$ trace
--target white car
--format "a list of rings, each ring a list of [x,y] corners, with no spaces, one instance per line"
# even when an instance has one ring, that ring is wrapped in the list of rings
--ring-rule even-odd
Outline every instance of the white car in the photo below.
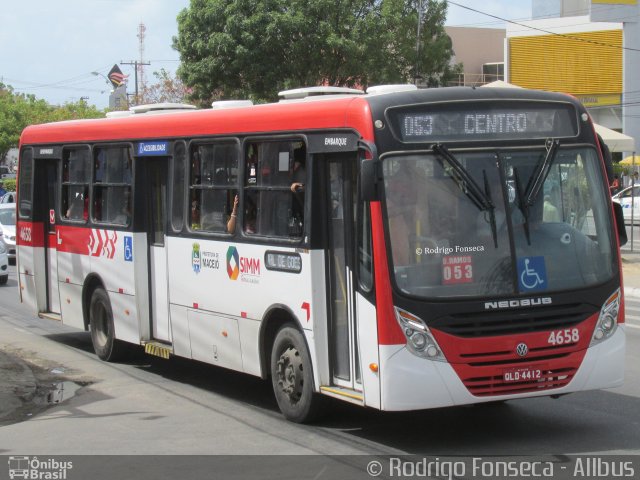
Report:
[[[0,198],[0,203],[4,204],[5,203],[15,203],[16,199],[16,192],[7,192],[1,197]]]
[[[0,237],[3,241],[6,248],[8,257],[11,262],[15,262],[16,256],[16,205],[15,204],[0,204]]]
[[[612,196],[612,201],[621,204],[623,211],[625,222],[627,224],[631,224],[633,215],[633,223],[640,223],[640,184],[633,187],[630,186],[625,188],[616,194]]]
[[[9,274],[8,273],[8,261],[7,250],[5,246],[4,242],[0,241],[0,285],[4,285],[7,283]]]

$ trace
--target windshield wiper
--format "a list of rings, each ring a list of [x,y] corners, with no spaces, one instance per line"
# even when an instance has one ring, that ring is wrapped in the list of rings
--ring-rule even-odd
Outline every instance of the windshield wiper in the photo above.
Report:
[[[547,139],[545,142],[546,154],[543,160],[537,164],[535,171],[532,175],[525,191],[523,192],[520,179],[517,168],[514,168],[514,173],[519,204],[524,218],[523,226],[528,245],[531,245],[529,222],[529,208],[533,206],[546,179],[556,155],[560,142],[558,139]]]
[[[491,227],[495,248],[497,248],[497,233],[495,217],[495,207],[491,197],[489,183],[486,175],[486,171],[483,171],[484,183],[485,192],[481,188],[469,174],[465,168],[453,154],[448,149],[444,144],[434,144],[432,147],[433,152],[447,163],[451,169],[450,176],[460,189],[472,202],[481,211],[488,211],[490,216],[489,222]]]
[[[525,193],[525,207],[528,208],[534,204],[541,188],[545,181],[548,175],[558,149],[560,142],[558,139],[547,139],[545,143],[546,153],[545,157],[542,162],[539,162],[534,173],[531,178],[527,186]]]

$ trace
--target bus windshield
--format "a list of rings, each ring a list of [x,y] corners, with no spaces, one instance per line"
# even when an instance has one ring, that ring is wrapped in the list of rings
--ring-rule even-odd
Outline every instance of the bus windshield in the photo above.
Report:
[[[549,148],[450,151],[445,148],[420,153],[394,154],[383,157],[385,217],[389,235],[396,287],[404,293],[423,298],[498,295],[536,294],[588,287],[610,280],[616,271],[610,214],[596,150],[586,147],[565,147],[555,144],[551,153]]]

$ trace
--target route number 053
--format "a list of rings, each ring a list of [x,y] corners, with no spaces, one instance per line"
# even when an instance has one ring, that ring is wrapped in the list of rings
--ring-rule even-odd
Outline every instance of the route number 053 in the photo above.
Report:
[[[552,345],[561,345],[566,344],[575,343],[579,342],[580,338],[579,331],[576,327],[572,329],[567,329],[556,331],[552,331],[548,339],[548,343]]]

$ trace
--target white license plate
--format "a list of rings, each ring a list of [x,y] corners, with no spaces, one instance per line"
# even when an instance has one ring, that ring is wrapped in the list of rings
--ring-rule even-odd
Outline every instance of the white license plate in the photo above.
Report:
[[[507,383],[516,382],[535,381],[543,378],[543,374],[546,366],[538,365],[535,366],[519,367],[507,369],[503,371],[503,381]]]

